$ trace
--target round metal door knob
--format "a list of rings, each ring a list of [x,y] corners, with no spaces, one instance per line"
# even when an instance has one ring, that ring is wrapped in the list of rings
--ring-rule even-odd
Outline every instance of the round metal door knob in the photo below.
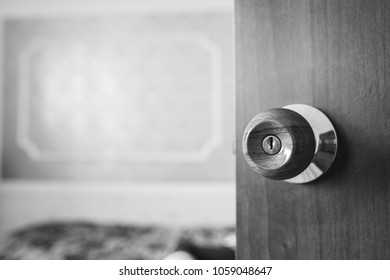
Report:
[[[245,158],[249,165],[258,173],[268,178],[276,180],[283,180],[293,183],[306,183],[315,180],[328,170],[334,160],[337,150],[337,136],[334,127],[326,115],[317,109],[311,106],[300,104],[293,104],[281,108],[269,109],[255,116],[249,123],[244,132],[242,144]]]

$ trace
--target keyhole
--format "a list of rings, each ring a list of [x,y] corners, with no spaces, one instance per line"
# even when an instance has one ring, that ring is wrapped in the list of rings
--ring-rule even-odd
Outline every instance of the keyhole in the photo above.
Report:
[[[280,151],[281,147],[281,143],[279,138],[274,135],[268,135],[270,136],[265,137],[262,143],[262,145],[264,152],[270,155],[274,155],[278,153]]]
[[[268,142],[270,150],[274,149],[273,148],[273,137],[272,136],[268,138]]]

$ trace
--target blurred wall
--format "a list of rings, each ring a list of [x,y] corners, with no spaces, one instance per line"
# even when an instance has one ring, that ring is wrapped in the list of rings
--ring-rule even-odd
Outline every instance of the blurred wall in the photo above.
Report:
[[[79,219],[110,223],[154,223],[176,225],[233,225],[235,220],[234,201],[234,158],[232,151],[234,120],[232,8],[231,1],[2,1],[0,5],[1,33],[1,68],[2,138],[2,179],[0,187],[0,234],[24,225],[43,221]]]

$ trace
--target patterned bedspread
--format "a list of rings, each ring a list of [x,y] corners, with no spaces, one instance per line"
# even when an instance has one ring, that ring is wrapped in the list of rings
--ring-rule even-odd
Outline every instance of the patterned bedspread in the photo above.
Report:
[[[234,228],[171,228],[159,226],[113,225],[101,225],[84,222],[64,223],[55,222],[36,225],[21,229],[0,240],[0,259],[115,259],[139,260],[146,259],[162,259],[172,252],[183,242],[187,242],[202,246],[220,246],[226,244],[226,238],[234,234]]]

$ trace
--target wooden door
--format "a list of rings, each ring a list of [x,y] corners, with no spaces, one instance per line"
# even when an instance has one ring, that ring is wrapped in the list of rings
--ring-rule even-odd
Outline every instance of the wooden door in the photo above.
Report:
[[[235,13],[236,45],[237,205],[237,258],[242,259],[390,259],[390,253],[390,82],[390,2],[383,0],[236,0]],[[323,111],[335,125],[339,139],[339,148],[335,163],[325,175],[311,183],[300,185],[266,179],[255,173],[245,161],[241,146],[242,135],[248,123],[258,112],[294,103],[301,103],[311,105]]]

